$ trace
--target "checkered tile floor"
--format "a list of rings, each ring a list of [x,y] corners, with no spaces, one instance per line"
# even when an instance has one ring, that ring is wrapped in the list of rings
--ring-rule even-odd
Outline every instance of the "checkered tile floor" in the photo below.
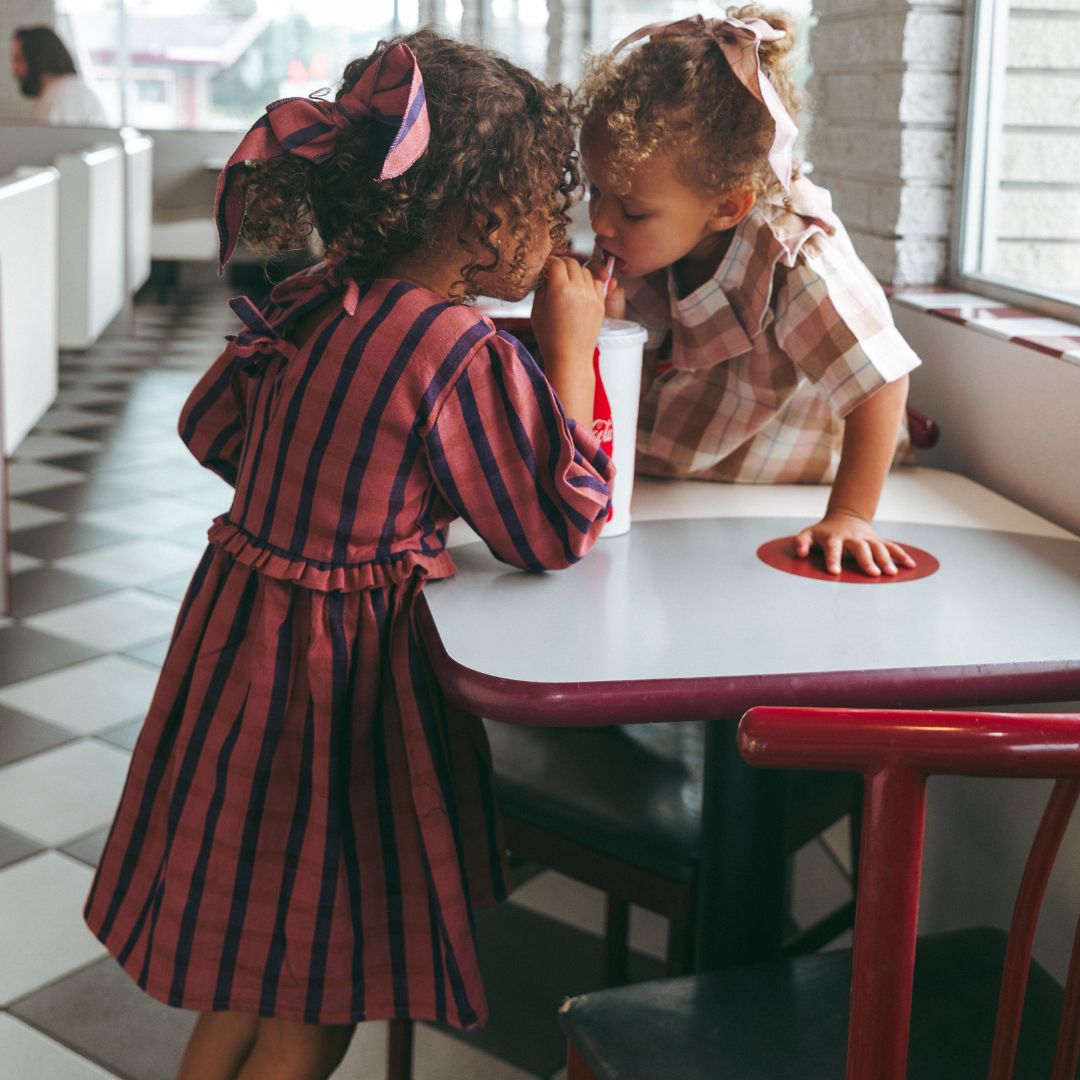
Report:
[[[105,338],[90,352],[62,355],[59,398],[10,461],[13,592],[11,617],[0,617],[0,1074],[31,1080],[77,1080],[98,1077],[162,1080],[173,1076],[194,1016],[157,1004],[133,986],[85,928],[80,913],[183,592],[203,546],[208,522],[230,502],[228,487],[194,464],[174,432],[180,404],[234,326],[222,285],[179,292],[174,305],[138,304],[135,336]],[[478,1038],[465,1039],[425,1026],[418,1034],[416,1080],[543,1080],[560,1074],[563,1054],[555,1011],[563,993],[599,986],[602,899],[597,892],[543,872],[528,879],[509,904],[482,914],[481,939],[493,1019]],[[381,1077],[385,1035],[383,1024],[362,1025],[337,1078]],[[635,910],[633,968],[640,977],[658,973],[665,932],[663,920]],[[843,884],[824,859],[825,895]]]

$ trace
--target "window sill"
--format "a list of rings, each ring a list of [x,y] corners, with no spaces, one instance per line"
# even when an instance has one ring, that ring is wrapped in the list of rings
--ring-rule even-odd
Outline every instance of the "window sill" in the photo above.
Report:
[[[1043,316],[971,293],[955,291],[940,287],[902,288],[891,290],[891,301],[1036,351],[1080,366],[1080,325]]]

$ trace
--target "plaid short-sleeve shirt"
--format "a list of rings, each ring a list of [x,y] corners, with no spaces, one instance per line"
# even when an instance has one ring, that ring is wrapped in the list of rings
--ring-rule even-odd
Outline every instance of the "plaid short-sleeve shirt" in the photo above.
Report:
[[[711,278],[684,298],[677,294],[672,267],[627,283],[628,316],[646,327],[649,337],[638,437],[638,470],[648,474],[751,483],[828,483],[834,478],[842,445],[844,417],[886,384],[902,377],[921,362],[894,327],[883,291],[856,254],[843,227],[832,212],[828,193],[803,178],[796,180],[788,206],[764,205],[755,208],[737,227],[729,247]],[[908,445],[903,424],[898,435],[898,453]]]

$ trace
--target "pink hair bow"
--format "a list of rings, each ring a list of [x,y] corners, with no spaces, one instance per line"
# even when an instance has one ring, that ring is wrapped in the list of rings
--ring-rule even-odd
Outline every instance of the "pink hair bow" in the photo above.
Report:
[[[709,21],[699,14],[676,21],[654,23],[642,27],[627,36],[614,47],[613,54],[632,43],[646,37],[657,38],[704,32],[715,39],[736,78],[768,111],[774,122],[774,137],[768,157],[772,169],[785,191],[790,191],[793,162],[793,150],[798,132],[796,125],[760,65],[760,41],[775,41],[784,37],[785,33],[760,19],[742,20],[730,17]]]
[[[377,179],[384,180],[396,177],[407,171],[428,147],[430,126],[422,77],[415,56],[409,47],[399,42],[387,50],[368,66],[352,88],[335,101],[301,97],[286,98],[269,104],[264,115],[251,127],[229,159],[218,179],[214,213],[219,239],[219,272],[232,254],[240,232],[246,205],[247,172],[237,166],[276,159],[290,153],[316,163],[333,156],[337,134],[365,116],[397,129]]]

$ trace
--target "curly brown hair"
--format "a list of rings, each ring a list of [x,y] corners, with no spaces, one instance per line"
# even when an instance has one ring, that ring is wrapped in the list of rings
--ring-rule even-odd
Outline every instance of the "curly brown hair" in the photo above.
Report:
[[[748,190],[760,198],[780,190],[767,159],[775,128],[769,112],[734,76],[715,38],[702,28],[690,28],[686,33],[651,39],[619,58],[608,52],[592,58],[574,105],[581,122],[583,140],[602,139],[608,148],[613,174],[629,178],[633,171],[660,149],[676,148],[676,174],[689,186],[708,193]],[[781,40],[760,43],[760,64],[796,124],[803,99],[792,78],[795,19],[791,15],[750,5],[726,10],[728,15],[745,21],[757,17],[786,32]],[[719,20],[706,20],[715,27]]]
[[[471,259],[461,269],[454,296],[469,300],[477,295],[477,273],[500,270],[512,285],[523,286],[529,245],[539,230],[546,229],[554,245],[564,246],[572,198],[580,185],[569,93],[561,86],[548,86],[502,56],[425,29],[378,43],[372,55],[352,61],[345,70],[338,99],[355,84],[369,64],[398,41],[414,51],[423,79],[431,126],[430,144],[416,163],[399,178],[376,180],[394,132],[378,122],[356,122],[338,136],[333,156],[317,165],[291,155],[252,166],[242,235],[254,246],[268,251],[303,248],[314,230],[322,240],[327,258],[343,276],[364,280],[383,274],[400,258],[445,236],[447,228],[456,226],[458,243]],[[498,247],[489,238],[501,225],[505,231]]]

